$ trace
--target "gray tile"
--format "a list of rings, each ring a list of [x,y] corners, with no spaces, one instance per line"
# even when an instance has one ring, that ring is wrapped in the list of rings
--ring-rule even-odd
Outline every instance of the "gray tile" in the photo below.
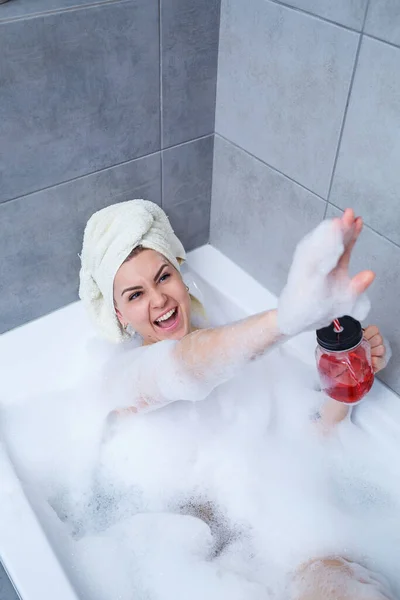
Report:
[[[364,31],[370,34],[383,39],[394,44],[400,45],[400,4],[398,0],[370,0],[370,4],[368,10]]]
[[[330,197],[330,201],[341,208],[351,205],[364,217],[366,223],[400,245],[400,168],[400,50],[368,38],[364,38],[349,106],[336,170]]]
[[[161,0],[162,37],[162,100],[163,140],[164,148],[214,132],[219,27],[219,16],[220,0]]]
[[[210,242],[243,268],[274,293],[279,293],[285,282],[296,244],[306,233],[320,222],[324,214],[327,203],[268,167],[242,150],[216,136],[215,141]]]
[[[10,581],[1,563],[0,564],[0,600],[18,600],[18,597],[11,582]]]
[[[354,250],[351,265],[351,272],[354,274],[367,268],[376,271],[376,279],[371,288],[369,294],[372,304],[372,308],[368,318],[368,323],[378,325],[384,335],[389,341],[393,352],[393,356],[388,366],[378,377],[400,395],[400,305],[399,301],[400,295],[400,248],[380,236],[366,226]],[[341,211],[329,206],[327,216],[329,217],[340,216]]]
[[[290,9],[264,0],[253,0],[251,11],[243,0],[222,0],[217,96],[216,131],[227,138],[323,197],[327,194],[348,93],[359,38],[357,34]]]
[[[79,264],[78,254],[81,248],[84,226],[92,213],[112,203],[136,198],[146,198],[161,204],[161,175],[160,154],[153,155],[63,184],[4,204],[0,206],[0,248],[2,285],[7,292],[0,297],[0,333],[17,326],[75,300],[77,296]]]
[[[340,24],[360,31],[362,27],[368,0],[283,0],[283,3],[312,13],[316,15]]]
[[[0,24],[0,63],[1,85],[0,120],[0,170],[1,188],[0,201],[12,198],[132,159],[159,149],[159,62],[158,39],[158,0],[135,0],[134,2],[107,4],[100,6]]]
[[[207,200],[191,200],[175,205],[165,210],[176,234],[179,238],[187,251],[194,249],[209,242],[210,218],[210,202]]]
[[[112,2],[112,0],[12,0],[4,4],[0,5],[0,22],[7,19],[20,18],[25,16],[29,16],[47,12],[48,11],[59,11],[74,7],[79,7],[90,4]]]
[[[162,151],[163,169],[163,208],[167,209],[177,204],[191,200],[211,203],[212,168],[213,164],[213,135]]]

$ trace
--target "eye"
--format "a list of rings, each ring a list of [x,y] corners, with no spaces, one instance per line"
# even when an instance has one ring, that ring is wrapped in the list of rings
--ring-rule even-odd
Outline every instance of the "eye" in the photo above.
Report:
[[[165,273],[160,277],[159,282],[161,283],[168,279],[170,276],[170,274],[169,273]]]
[[[131,301],[136,299],[140,296],[142,292],[135,292],[129,296],[128,300]]]

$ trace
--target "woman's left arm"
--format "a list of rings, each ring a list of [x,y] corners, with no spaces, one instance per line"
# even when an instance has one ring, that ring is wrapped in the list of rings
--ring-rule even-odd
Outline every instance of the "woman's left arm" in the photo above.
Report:
[[[373,369],[375,374],[382,370],[386,365],[388,361],[387,352],[384,341],[379,329],[376,325],[369,325],[364,331],[364,338],[369,342],[371,349],[371,356]],[[345,419],[349,412],[349,406],[335,400],[328,398],[320,410],[321,422],[322,426],[326,429],[330,429]]]

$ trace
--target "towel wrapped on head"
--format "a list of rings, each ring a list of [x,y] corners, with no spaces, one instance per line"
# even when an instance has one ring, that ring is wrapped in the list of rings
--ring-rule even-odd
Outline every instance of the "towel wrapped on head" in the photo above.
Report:
[[[85,228],[81,258],[79,295],[97,327],[104,337],[113,342],[121,342],[133,335],[124,330],[117,317],[114,305],[113,290],[114,278],[119,268],[134,248],[138,246],[154,250],[161,254],[178,270],[186,256],[184,248],[174,232],[164,211],[156,204],[147,200],[137,199],[108,206],[92,215]]]

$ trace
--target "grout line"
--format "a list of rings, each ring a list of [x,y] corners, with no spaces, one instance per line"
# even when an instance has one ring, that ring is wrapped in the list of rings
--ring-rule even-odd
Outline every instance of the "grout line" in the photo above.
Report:
[[[161,152],[166,152],[164,151],[177,148],[205,139],[214,135],[214,132],[211,132],[193,139],[184,141],[174,145],[171,145],[161,149]]]
[[[281,175],[293,183],[304,189],[319,199],[326,203],[325,212],[324,218],[325,218],[329,207],[329,205],[343,212],[343,209],[307,188],[298,182],[256,156],[241,147],[227,138],[217,132],[216,132],[214,137],[218,137],[250,156],[262,164],[266,166],[277,173]],[[400,249],[400,244],[392,240],[365,222],[364,225],[366,227],[383,239],[396,247]]]
[[[209,242],[210,244],[211,236],[213,206],[215,204],[213,200],[214,196],[215,169],[216,153],[216,148],[215,139],[217,134],[215,132],[213,135],[212,164],[211,173],[211,180],[210,203],[210,213],[209,236]]]
[[[334,20],[316,14],[304,9],[290,5],[289,5],[284,2],[280,0],[268,0],[270,2],[302,14],[310,16],[325,23],[328,23],[332,25],[338,26],[346,30],[359,34],[361,31],[358,29],[345,25]]]
[[[164,168],[163,153],[162,153],[164,137],[163,134],[163,91],[162,68],[163,70],[162,61],[162,11],[161,4],[162,0],[159,0],[158,4],[159,28],[159,93],[160,103],[159,107],[160,113],[160,171],[161,183],[160,181],[161,189],[161,207],[165,206],[164,205]]]
[[[7,18],[0,18],[0,26],[3,24],[25,20],[30,20],[39,17],[43,17],[75,11],[82,10],[89,8],[93,8],[106,5],[115,4],[119,4],[128,3],[132,0],[99,0],[90,2],[84,5],[79,5],[67,6],[63,8],[59,9],[46,10],[37,12],[19,15],[11,16]],[[1,13],[1,7],[0,9],[0,15]]]
[[[396,49],[400,49],[400,45],[389,41],[364,31],[370,0],[368,0],[367,9],[365,13],[363,18],[362,29],[356,29],[349,26],[344,25],[336,21],[325,18],[303,9],[286,4],[281,0],[267,0],[272,3],[305,15],[309,16],[326,23],[340,27],[348,31],[355,33],[359,35],[362,34],[366,37],[368,37],[377,41],[388,45]]]
[[[26,20],[30,20],[39,17],[44,17],[62,13],[70,12],[103,6],[107,6],[111,4],[122,4],[131,2],[134,0],[99,0],[83,5],[77,5],[61,9],[57,9],[14,16],[6,18],[0,18],[0,27],[4,24]],[[400,45],[389,41],[369,33],[364,32],[325,18],[303,9],[285,4],[279,0],[267,0],[270,2],[277,5],[309,16],[326,23],[340,27],[351,32],[359,34],[363,33],[364,37],[368,37],[374,40],[388,45],[396,49],[400,49]],[[365,25],[367,13],[366,12],[364,19],[365,18],[363,28]]]
[[[326,203],[324,214],[323,219],[324,221],[326,218],[327,213],[328,209],[328,206],[329,204],[327,200]]]
[[[160,96],[160,150],[164,149],[163,120],[163,72],[162,49],[162,10],[161,6],[162,0],[159,0],[158,4],[159,8],[159,74]]]
[[[380,38],[372,34],[368,33],[363,33],[363,36],[366,37],[370,38],[376,41],[387,45],[398,50],[400,50],[400,45],[386,40],[382,38]]]
[[[329,201],[338,160],[343,135],[348,113],[348,109],[352,92],[353,86],[358,64],[360,51],[362,42],[363,34],[361,33],[359,37],[352,74],[349,87],[347,99],[345,107],[341,126],[334,160],[332,170],[330,182],[327,196],[327,200]]]
[[[196,196],[187,198],[164,208],[165,207],[163,207],[166,212],[170,210],[172,210],[183,207],[183,206],[196,204],[197,206],[201,206],[201,205],[206,203],[207,207],[211,208],[211,203],[207,200],[200,200],[199,202],[199,195]]]
[[[132,162],[138,161],[147,158],[153,157],[160,153],[160,150],[157,150],[148,154],[142,155],[135,158],[124,161],[93,171],[50,185],[32,191],[0,202],[0,207],[5,204],[24,198],[26,198],[30,196],[50,189],[69,184],[78,180],[82,179],[119,167],[123,166]]]
[[[101,173],[106,171],[126,165],[132,162],[138,161],[147,158],[155,157],[158,153],[162,155],[162,150],[156,150],[156,151],[130,159],[93,171],[50,185],[13,197],[0,202],[0,210],[2,205],[24,198],[26,198],[30,196],[59,186],[66,185],[75,181]],[[214,134],[208,134],[179,144],[166,148],[170,149],[201,140],[211,136]]]
[[[318,194],[297,181],[258,157],[247,150],[246,150],[234,142],[217,132],[215,132],[215,136],[219,137],[256,160],[282,176],[286,179],[297,185],[313,195],[324,202],[327,202],[327,199]]]
[[[160,194],[161,206],[163,209],[164,203],[164,169],[163,154],[160,150]]]
[[[383,239],[396,247],[400,249],[400,244],[394,241],[386,236],[364,221],[364,226]],[[344,209],[340,207],[329,201],[328,200],[328,205],[330,205],[343,213]]]
[[[218,101],[218,79],[220,60],[221,35],[222,6],[224,0],[219,0],[218,25],[218,34],[216,54],[216,62],[215,85],[214,111],[213,118],[213,134],[215,134],[216,125],[216,121]]]
[[[370,0],[367,0],[367,2],[364,17],[362,25],[362,32],[364,32],[365,24],[366,24],[367,16],[370,4]]]

